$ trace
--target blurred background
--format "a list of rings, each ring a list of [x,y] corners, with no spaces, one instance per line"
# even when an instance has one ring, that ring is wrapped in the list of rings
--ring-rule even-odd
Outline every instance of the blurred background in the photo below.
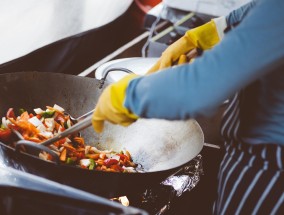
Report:
[[[213,18],[223,15],[249,1],[247,0],[208,0],[204,1],[192,0],[67,0],[0,0],[0,74],[15,73],[25,71],[32,71],[69,74],[84,77],[99,78],[105,72],[102,68],[116,67],[119,59],[130,59],[118,64],[123,67],[129,64],[133,68],[149,66],[144,59],[158,58],[167,47],[181,37],[187,30],[201,25]],[[180,172],[192,182],[178,181],[188,188],[181,191],[182,195],[178,196],[174,186],[164,187],[159,184],[148,192],[134,196],[129,204],[135,208],[124,209],[119,200],[119,205],[109,205],[109,201],[67,186],[60,187],[60,185],[48,180],[43,180],[27,173],[17,165],[5,165],[7,159],[4,152],[0,154],[3,163],[0,167],[0,214],[19,214],[23,211],[46,214],[51,213],[51,209],[44,213],[45,208],[55,208],[61,214],[193,214],[211,214],[215,193],[217,172],[222,153],[219,127],[221,116],[226,104],[211,118],[201,118],[197,119],[204,133],[205,143],[200,155],[187,166],[192,172]],[[36,198],[37,199],[36,208],[27,202]],[[89,203],[94,203],[95,207],[88,207]],[[110,74],[109,79],[111,83],[114,79]],[[139,61],[132,61],[132,58],[139,58]]]

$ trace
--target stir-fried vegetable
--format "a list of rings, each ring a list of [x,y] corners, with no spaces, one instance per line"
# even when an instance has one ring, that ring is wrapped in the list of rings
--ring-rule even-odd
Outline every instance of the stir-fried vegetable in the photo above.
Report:
[[[69,115],[64,114],[64,109],[57,105],[52,106],[54,107],[47,106],[45,111],[40,108],[34,109],[34,113],[29,113],[23,109],[18,110],[19,115],[17,116],[13,108],[9,108],[7,112],[6,117],[2,117],[2,121],[0,131],[0,141],[7,143],[12,143],[13,139],[11,129],[14,129],[21,133],[24,139],[39,143],[53,137],[73,125]],[[72,165],[91,170],[98,170],[114,172],[135,172],[135,168],[137,165],[133,163],[129,151],[122,151],[119,153],[108,150],[101,151],[95,147],[86,145],[83,137],[77,135],[70,135],[50,145],[50,149],[57,153],[61,162],[68,165]],[[52,156],[45,152],[40,152],[39,157],[45,160],[52,160]]]
[[[10,129],[4,128],[0,128],[0,141],[7,142],[10,140],[12,134]]]

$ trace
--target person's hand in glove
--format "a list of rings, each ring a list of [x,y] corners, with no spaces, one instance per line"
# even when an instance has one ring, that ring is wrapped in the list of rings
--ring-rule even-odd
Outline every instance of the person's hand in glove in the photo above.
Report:
[[[116,82],[107,87],[103,92],[100,97],[94,111],[92,119],[92,124],[95,131],[99,133],[103,131],[104,125],[104,121],[106,120],[114,124],[119,124],[125,126],[129,125],[138,119],[138,116],[132,113],[125,107],[124,108],[124,103],[126,92],[129,82],[133,79],[138,77],[139,75],[131,74]]]
[[[214,19],[207,23],[196,28],[187,31],[184,36],[169,46],[162,54],[159,60],[146,74],[150,74],[162,69],[168,68],[176,63],[179,64],[185,63],[184,57],[189,52],[194,49],[198,48],[204,50],[211,49],[215,45],[222,39],[224,34],[223,32],[227,26],[225,17],[221,17]]]

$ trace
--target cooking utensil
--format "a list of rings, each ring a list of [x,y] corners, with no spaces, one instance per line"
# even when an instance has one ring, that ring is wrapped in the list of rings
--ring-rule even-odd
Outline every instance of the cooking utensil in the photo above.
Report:
[[[69,116],[70,120],[74,123],[72,124],[75,124],[84,119],[93,114],[94,110],[94,109],[84,114],[83,115],[76,118],[75,119],[72,115],[71,117],[71,114],[65,111],[64,110],[64,114]]]
[[[68,114],[70,118],[75,124],[71,127],[67,129],[55,136],[45,141],[40,143],[36,143],[31,141],[25,140],[21,133],[16,130],[12,128],[11,129],[12,131],[20,140],[16,142],[15,150],[18,151],[21,149],[21,146],[28,146],[42,150],[47,152],[52,155],[52,156],[57,163],[59,163],[59,156],[55,152],[48,148],[43,146],[48,146],[53,143],[59,140],[72,134],[80,131],[91,125],[92,114],[94,110],[91,111],[77,118],[73,118],[71,115],[66,112],[64,114]]]
[[[86,113],[79,117],[75,118],[71,116],[68,112],[64,112],[64,114],[69,116],[70,120],[72,121],[74,125],[72,127],[65,130],[54,137],[51,138],[39,144],[41,145],[48,146],[53,143],[69,135],[80,131],[91,125],[91,121],[93,112],[95,110],[93,110]],[[12,128],[10,128],[15,135],[21,140],[25,140],[21,133],[16,130]],[[16,145],[16,151],[20,146],[21,145],[26,145],[24,144],[28,142],[22,141],[21,141],[17,144]],[[32,141],[27,141],[30,142]]]
[[[24,138],[20,132],[15,129],[11,128],[10,128],[15,135],[21,140],[24,140]]]
[[[84,138],[86,143],[101,149],[112,149],[116,152],[126,148],[132,155],[134,162],[141,164],[144,167],[145,173],[117,173],[98,171],[92,171],[64,164],[58,165],[54,162],[50,162],[42,160],[37,156],[41,149],[31,147],[29,144],[26,152],[16,153],[14,148],[4,143],[0,142],[0,146],[5,156],[5,162],[9,165],[49,179],[107,197],[111,197],[125,195],[135,192],[143,191],[148,187],[160,182],[177,171],[197,155],[203,147],[204,139],[202,131],[197,122],[193,120],[182,121],[150,120],[142,119],[128,127],[124,127],[113,125],[109,123],[105,123],[105,131],[101,134],[96,134],[91,127],[84,129],[81,133]],[[28,72],[21,72],[17,73],[0,75],[0,116],[4,116],[10,107],[16,108],[23,108],[28,111],[32,111],[36,107],[44,107],[47,105],[57,104],[73,115],[81,115],[87,112],[94,107],[102,91],[98,89],[99,81],[93,78],[82,77],[56,73]]]
[[[40,143],[36,143],[31,141],[24,140],[23,136],[17,131],[13,129],[13,132],[22,140],[17,141],[16,144],[15,149],[18,153],[22,146],[25,146],[35,148],[46,152],[50,154],[58,165],[59,163],[59,155],[52,150],[45,146],[48,146],[53,143],[67,136],[80,131],[90,126],[92,123],[91,124],[92,114],[91,116],[89,112],[88,114],[89,116],[75,124],[71,127],[67,129],[55,136],[45,141]]]
[[[88,127],[92,124],[91,119],[92,119],[92,115],[89,115],[89,116],[75,124],[69,128],[60,133],[53,137],[45,141],[40,143],[41,144],[35,144],[38,145],[48,146],[51,144],[63,138],[68,136],[69,135],[80,131]],[[18,141],[16,145],[16,150],[18,150],[21,145],[25,145],[26,142],[22,141]]]
[[[48,148],[43,145],[39,144],[36,143],[31,141],[25,140],[21,133],[16,130],[12,128],[10,128],[12,131],[20,140],[16,142],[16,144],[15,148],[16,152],[20,150],[22,145],[23,145],[39,149],[40,150],[45,151],[51,155],[52,155],[56,163],[59,163],[59,157],[55,152]]]

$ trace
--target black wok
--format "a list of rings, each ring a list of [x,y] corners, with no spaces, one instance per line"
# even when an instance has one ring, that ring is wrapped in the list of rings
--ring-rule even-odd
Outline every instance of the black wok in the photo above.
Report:
[[[87,144],[94,145],[99,148],[104,149],[112,149],[116,151],[123,149],[127,149],[132,155],[134,161],[142,165],[145,169],[145,173],[117,173],[96,171],[92,171],[66,165],[42,160],[35,155],[22,152],[16,152],[12,147],[0,142],[0,146],[2,150],[5,164],[13,167],[22,169],[30,173],[37,175],[68,185],[107,197],[111,197],[121,195],[127,195],[134,192],[142,191],[151,186],[161,181],[175,172],[181,167],[187,163],[201,151],[203,144],[203,132],[195,120],[183,121],[175,121],[171,122],[162,120],[139,120],[138,122],[126,128],[109,124],[106,125],[104,134],[99,135],[94,133],[93,129],[90,127],[81,132]],[[81,115],[93,109],[101,92],[98,88],[99,83],[97,79],[56,73],[30,72],[21,72],[12,74],[4,74],[0,75],[0,116],[5,116],[6,112],[10,107],[16,108],[23,108],[30,111],[38,107],[45,108],[46,105],[52,105],[57,104],[76,117]]]

